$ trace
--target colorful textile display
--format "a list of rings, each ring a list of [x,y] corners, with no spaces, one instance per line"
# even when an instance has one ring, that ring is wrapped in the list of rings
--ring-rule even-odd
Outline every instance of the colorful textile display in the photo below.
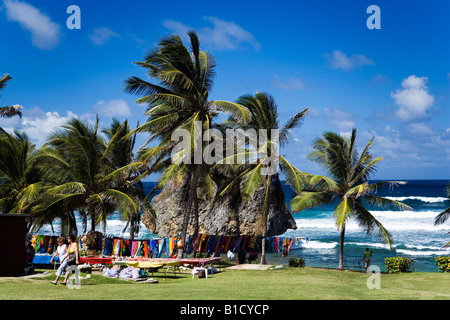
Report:
[[[175,258],[178,251],[178,241],[182,241],[180,237],[169,237],[162,239],[143,239],[131,240],[104,234],[98,233],[95,246],[88,249],[93,249],[97,252],[98,256],[115,257],[148,258]],[[187,236],[187,241],[186,254],[201,253],[208,257],[216,257],[229,251],[234,252],[238,252],[240,248],[249,249],[254,249],[260,253],[262,237],[254,235],[211,235],[201,233]],[[281,253],[283,257],[287,257],[290,250],[302,248],[305,242],[309,241],[309,238],[299,237],[268,237],[266,240],[266,252]],[[36,253],[43,254],[53,254],[57,246],[57,236],[41,235],[37,234],[31,237],[31,241]],[[77,238],[81,252],[86,250],[82,235]]]

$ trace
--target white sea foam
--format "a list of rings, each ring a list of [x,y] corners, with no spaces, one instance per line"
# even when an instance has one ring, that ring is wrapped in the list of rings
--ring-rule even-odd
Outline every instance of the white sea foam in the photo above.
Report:
[[[399,253],[403,254],[407,256],[429,256],[434,255],[438,256],[447,255],[450,253],[450,251],[446,250],[414,250],[400,249],[396,249],[397,253]]]
[[[331,249],[335,248],[338,244],[337,242],[323,242],[311,240],[302,244],[303,247],[309,249]]]
[[[425,197],[417,196],[397,197],[391,197],[387,196],[386,199],[388,199],[396,201],[415,200],[418,200],[423,202],[432,203],[437,203],[447,201],[450,199],[443,197]]]
[[[411,230],[434,231],[450,230],[450,224],[434,225],[434,221],[439,212],[435,211],[371,211],[371,213],[388,231],[399,230]],[[298,228],[319,229],[324,229],[337,230],[337,228],[335,220],[331,213],[327,218],[315,219],[296,219],[296,221]],[[360,230],[360,227],[355,219],[350,218],[347,222],[346,226],[346,230],[350,231],[355,230]]]

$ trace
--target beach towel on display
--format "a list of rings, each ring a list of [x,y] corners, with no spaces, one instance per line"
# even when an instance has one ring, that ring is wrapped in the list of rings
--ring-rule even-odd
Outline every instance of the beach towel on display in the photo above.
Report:
[[[234,245],[233,250],[234,251],[236,251],[238,248],[243,237],[242,235],[240,236],[239,236]]]
[[[165,243],[164,239],[160,239],[158,242],[158,247],[159,249],[158,254],[158,258],[161,258],[162,254],[165,249]]]
[[[48,241],[47,252],[48,254],[52,254],[53,252],[53,237],[49,237]]]
[[[169,240],[169,256],[171,256],[173,251],[174,245],[174,237],[171,237],[167,240]]]
[[[37,244],[37,240],[39,236],[37,233],[36,235],[32,236],[32,245],[36,251]]]
[[[233,237],[229,236],[225,236],[225,241],[223,249],[223,252],[228,252],[229,250],[231,239]]]

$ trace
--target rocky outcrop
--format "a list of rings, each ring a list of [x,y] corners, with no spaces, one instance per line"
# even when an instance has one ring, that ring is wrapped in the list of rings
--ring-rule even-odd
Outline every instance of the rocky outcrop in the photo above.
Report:
[[[235,210],[232,209],[231,197],[224,197],[217,199],[199,201],[199,233],[230,235],[242,234],[251,235],[262,235],[262,222],[261,213],[263,205],[264,195],[264,188],[261,187]],[[179,186],[169,185],[152,199],[151,203],[154,211],[154,217],[150,217],[149,213],[144,214],[141,220],[151,231],[161,237],[174,236],[180,234],[182,224],[186,190]],[[281,235],[289,229],[297,229],[296,224],[289,209],[285,203],[283,197],[277,197],[275,190],[271,195],[268,220],[267,236]],[[188,230],[188,234],[194,233],[193,229],[195,218],[191,217]]]

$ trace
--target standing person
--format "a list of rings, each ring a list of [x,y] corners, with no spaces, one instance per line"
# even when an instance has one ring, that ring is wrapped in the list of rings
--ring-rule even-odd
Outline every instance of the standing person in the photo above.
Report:
[[[67,237],[68,243],[69,241],[68,251],[68,255],[66,269],[70,266],[79,264],[79,255],[78,244],[76,240],[76,236],[72,234],[71,234]],[[60,283],[64,285],[65,285],[69,276],[69,272],[67,269],[64,281]]]
[[[245,264],[246,258],[246,252],[244,248],[240,248],[238,252],[238,264]]]
[[[25,245],[25,271],[26,275],[34,273],[33,261],[35,254],[35,249],[32,244],[32,236],[28,233],[26,234]]]
[[[56,279],[53,281],[51,283],[56,285],[60,276],[65,269],[68,259],[68,247],[64,242],[64,237],[58,237],[57,240],[58,246],[50,261],[50,264],[57,254],[59,257],[60,265],[56,273]]]
[[[369,251],[369,250],[367,247],[365,253],[364,251],[364,255],[363,257],[365,270],[367,271],[368,267],[369,269],[372,253],[372,251]]]

